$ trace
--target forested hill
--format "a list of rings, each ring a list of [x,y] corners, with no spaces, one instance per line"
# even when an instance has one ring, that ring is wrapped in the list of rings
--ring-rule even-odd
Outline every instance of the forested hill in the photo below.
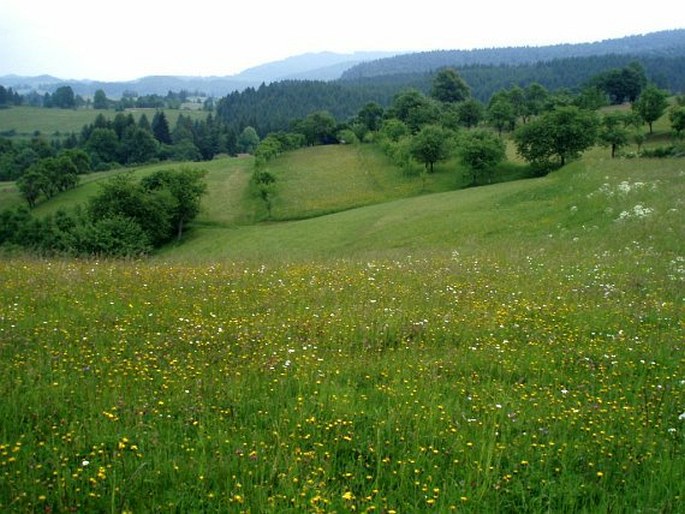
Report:
[[[467,66],[502,65],[518,65],[572,58],[608,55],[624,55],[658,57],[667,58],[685,54],[685,28],[589,43],[573,44],[564,44],[536,47],[522,47],[492,48],[468,50],[445,50],[414,53],[360,63],[343,73],[341,79],[355,79],[388,75],[430,72],[448,66],[459,68]]]
[[[255,128],[260,136],[280,130],[289,130],[292,122],[305,117],[315,111],[328,111],[339,121],[343,122],[354,116],[367,102],[375,102],[384,107],[390,105],[395,94],[410,87],[428,94],[434,77],[433,71],[420,73],[385,75],[327,82],[321,81],[283,81],[231,93],[218,102],[217,116],[238,133],[247,126]],[[674,94],[685,92],[685,51],[671,56],[611,55],[569,58],[537,63],[514,65],[471,65],[457,68],[458,73],[469,85],[473,97],[485,104],[495,92],[517,85],[523,87],[535,82],[552,91],[563,89],[578,91],[595,76],[609,70],[623,68],[636,61],[644,68],[647,80]]]

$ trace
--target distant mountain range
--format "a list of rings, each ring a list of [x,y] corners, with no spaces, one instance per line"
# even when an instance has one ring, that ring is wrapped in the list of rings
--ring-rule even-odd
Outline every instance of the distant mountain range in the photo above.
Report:
[[[349,54],[328,52],[304,54],[250,68],[236,75],[207,77],[187,76],[147,76],[133,81],[117,82],[107,82],[84,80],[67,80],[47,75],[28,77],[9,75],[0,77],[0,84],[23,94],[32,91],[51,92],[63,85],[70,85],[75,93],[84,96],[92,96],[96,90],[103,89],[109,98],[118,99],[128,90],[140,95],[151,94],[165,95],[170,91],[200,92],[210,96],[219,97],[251,87],[257,87],[261,84],[289,80],[319,80],[324,81],[361,79],[382,76],[429,72],[445,66],[510,65],[543,62],[566,58],[608,55],[655,56],[671,57],[685,54],[685,28],[588,43],[551,45],[536,47],[516,47],[463,50],[447,50],[401,54],[397,52],[360,52]]]
[[[147,76],[132,81],[110,82],[87,80],[70,80],[47,75],[31,77],[8,75],[0,77],[0,85],[11,87],[16,91],[23,94],[31,91],[52,92],[61,86],[70,85],[75,93],[84,96],[92,96],[96,90],[103,89],[109,98],[120,98],[125,91],[134,91],[140,95],[151,94],[165,95],[170,91],[186,90],[192,92],[198,91],[216,97],[243,90],[248,87],[257,87],[263,82],[268,83],[285,80],[321,80],[325,81],[338,79],[344,71],[364,61],[375,60],[396,55],[398,52],[359,52],[348,54],[323,52],[303,54],[249,68],[236,75],[203,77],[195,76]]]

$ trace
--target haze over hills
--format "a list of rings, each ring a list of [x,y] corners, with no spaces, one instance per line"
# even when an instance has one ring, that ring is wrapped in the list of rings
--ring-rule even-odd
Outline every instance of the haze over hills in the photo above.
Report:
[[[33,90],[41,92],[53,92],[58,86],[70,85],[76,94],[87,96],[93,95],[96,90],[103,89],[109,98],[118,98],[126,91],[134,91],[139,94],[157,94],[164,95],[171,91],[185,90],[202,92],[210,96],[221,96],[250,87],[257,87],[263,82],[267,83],[284,80],[334,80],[339,78],[345,70],[365,61],[379,59],[396,55],[396,52],[359,52],[348,54],[329,52],[303,54],[249,68],[236,75],[203,77],[199,76],[146,76],[133,81],[111,82],[65,79],[47,75],[32,77],[9,75],[0,77],[0,84],[12,88],[21,93]]]
[[[345,70],[364,62],[396,56],[399,52],[358,52],[351,54],[343,54],[331,52],[322,52],[318,53],[309,53],[291,57],[278,61],[268,63],[250,68],[234,76],[242,80],[271,82],[277,80],[301,79],[316,80],[334,80],[339,78]]]
[[[553,45],[534,47],[529,46],[464,50],[445,50],[409,53],[389,52],[359,52],[348,54],[330,52],[308,53],[252,67],[236,75],[203,77],[199,76],[146,76],[133,81],[115,82],[63,79],[48,75],[33,77],[7,75],[0,77],[0,84],[22,93],[31,91],[52,92],[62,85],[70,85],[75,93],[84,96],[92,96],[96,90],[103,89],[109,98],[120,98],[124,92],[131,91],[141,95],[150,94],[166,95],[170,91],[185,90],[218,97],[247,88],[284,80],[350,80],[388,75],[429,72],[444,66],[509,65],[543,62],[574,57],[599,56],[603,55],[660,56],[667,58],[685,54],[685,29],[676,29],[586,43]]]

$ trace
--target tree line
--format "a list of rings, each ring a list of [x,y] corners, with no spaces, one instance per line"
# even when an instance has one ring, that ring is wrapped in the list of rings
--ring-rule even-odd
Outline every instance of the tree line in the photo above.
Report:
[[[64,176],[78,175],[94,171],[104,171],[115,167],[169,160],[180,161],[193,161],[210,160],[218,153],[236,154],[240,149],[237,135],[210,113],[205,120],[193,120],[190,116],[180,114],[172,128],[164,111],[158,109],[150,120],[144,112],[137,119],[130,113],[118,112],[110,119],[100,112],[93,122],[84,126],[79,134],[71,133],[63,140],[48,141],[39,135],[27,141],[0,138],[0,181],[17,180],[19,185],[38,192],[40,196],[50,197],[49,190],[53,183],[65,180]],[[28,203],[32,205],[39,198],[32,193],[33,200],[27,197]],[[61,172],[47,171],[61,168]]]
[[[238,133],[248,126],[253,127],[261,138],[272,132],[289,130],[293,121],[302,119],[315,110],[327,111],[340,120],[350,119],[368,102],[374,102],[386,108],[391,104],[395,95],[404,89],[412,88],[428,95],[439,68],[430,71],[411,73],[398,73],[368,77],[353,77],[330,82],[310,81],[282,81],[234,92],[217,101],[217,117]],[[454,68],[470,86],[472,98],[485,104],[499,91],[517,86],[524,88],[536,83],[551,91],[565,90],[569,94],[576,94],[596,87],[596,77],[613,70],[624,70],[638,65],[639,73],[653,84],[674,94],[685,90],[685,55],[662,56],[604,55],[600,56],[578,57],[515,65],[495,65],[471,64]]]
[[[90,108],[101,110],[112,109],[119,111],[135,108],[178,109],[191,98],[191,93],[185,89],[177,92],[169,91],[166,95],[152,94],[140,95],[133,91],[124,91],[120,99],[115,100],[107,97],[104,89],[97,89],[94,93],[93,98],[85,98],[75,93],[71,86],[65,85],[57,87],[54,92],[40,93],[33,91],[22,95],[12,89],[0,85],[0,108],[5,108],[24,105],[36,107],[69,109]],[[214,106],[213,99],[205,98],[202,106],[203,110],[211,111]],[[199,97],[206,96],[198,92],[195,96]]]
[[[23,101],[23,97],[18,92],[14,91],[11,87],[6,88],[0,84],[0,109],[8,108],[8,107],[21,105]]]

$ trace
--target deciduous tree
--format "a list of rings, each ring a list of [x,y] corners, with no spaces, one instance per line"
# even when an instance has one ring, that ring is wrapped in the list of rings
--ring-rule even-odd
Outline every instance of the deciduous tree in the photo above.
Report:
[[[109,106],[109,102],[103,89],[99,89],[95,91],[93,101],[93,109],[107,109]]]
[[[596,142],[599,122],[595,113],[591,111],[585,111],[573,106],[563,106],[547,112],[538,118],[518,128],[514,134],[514,138],[518,152],[522,157],[530,162],[543,167],[549,166],[551,159],[556,157],[562,166],[571,158],[590,147]]]
[[[175,200],[171,213],[171,221],[175,226],[178,241],[182,238],[184,228],[187,223],[196,217],[200,210],[201,199],[208,189],[204,180],[206,171],[187,167],[183,167],[177,170],[161,170],[143,178],[141,184],[145,190],[153,192],[167,190]]]
[[[439,71],[436,75],[432,83],[431,96],[440,102],[449,103],[454,103],[461,102],[470,97],[470,88],[461,76],[452,68],[446,68]]]
[[[460,136],[458,147],[458,152],[462,162],[472,171],[472,185],[476,184],[478,175],[487,172],[492,169],[505,158],[505,145],[500,137],[488,130],[476,130],[466,131]]]
[[[642,118],[648,124],[650,134],[653,134],[653,122],[660,118],[665,112],[668,105],[668,93],[660,89],[653,85],[649,85],[643,90],[636,102],[633,103],[633,108]]]
[[[44,174],[38,170],[30,167],[16,182],[16,185],[22,195],[27,202],[30,208],[35,207],[37,201],[45,187],[45,183],[47,179]]]
[[[452,147],[450,139],[453,133],[437,125],[427,125],[420,130],[412,139],[410,149],[411,155],[418,161],[424,164],[427,170],[431,173],[434,171],[434,164],[449,157]]]
[[[461,124],[468,128],[475,127],[483,120],[485,113],[485,109],[482,103],[475,99],[471,98],[457,104],[456,107],[458,117]]]
[[[66,108],[74,108],[76,105],[76,99],[73,90],[70,86],[59,86],[55,91],[50,98],[50,102],[53,107]]]
[[[88,211],[93,224],[109,218],[127,218],[137,223],[146,235],[150,243],[154,246],[159,246],[168,241],[172,236],[174,227],[172,219],[176,201],[168,190],[156,191],[152,195],[139,183],[135,181],[130,173],[118,175],[102,184],[99,193],[89,200]]]
[[[503,130],[513,130],[516,124],[516,111],[506,91],[501,91],[492,97],[488,105],[486,114],[489,124],[495,128],[501,136]]]
[[[110,128],[94,128],[90,134],[85,146],[90,155],[96,169],[101,163],[109,163],[116,162],[118,158],[119,148],[119,141],[115,131]]]
[[[250,154],[254,154],[255,151],[259,144],[260,139],[255,129],[250,126],[246,126],[243,130],[238,137],[237,143],[239,152]]]
[[[314,111],[298,124],[297,130],[304,135],[306,143],[312,145],[319,145],[332,144],[337,142],[336,134],[336,120],[330,112],[326,111]]]
[[[610,112],[603,117],[599,132],[599,138],[601,143],[611,147],[611,157],[614,158],[617,150],[628,143],[629,137],[629,133],[626,127],[624,116],[621,112]]]
[[[685,129],[685,106],[680,105],[676,105],[671,108],[669,112],[669,119],[671,123],[671,127],[676,134],[676,137],[681,138],[682,133]]]

